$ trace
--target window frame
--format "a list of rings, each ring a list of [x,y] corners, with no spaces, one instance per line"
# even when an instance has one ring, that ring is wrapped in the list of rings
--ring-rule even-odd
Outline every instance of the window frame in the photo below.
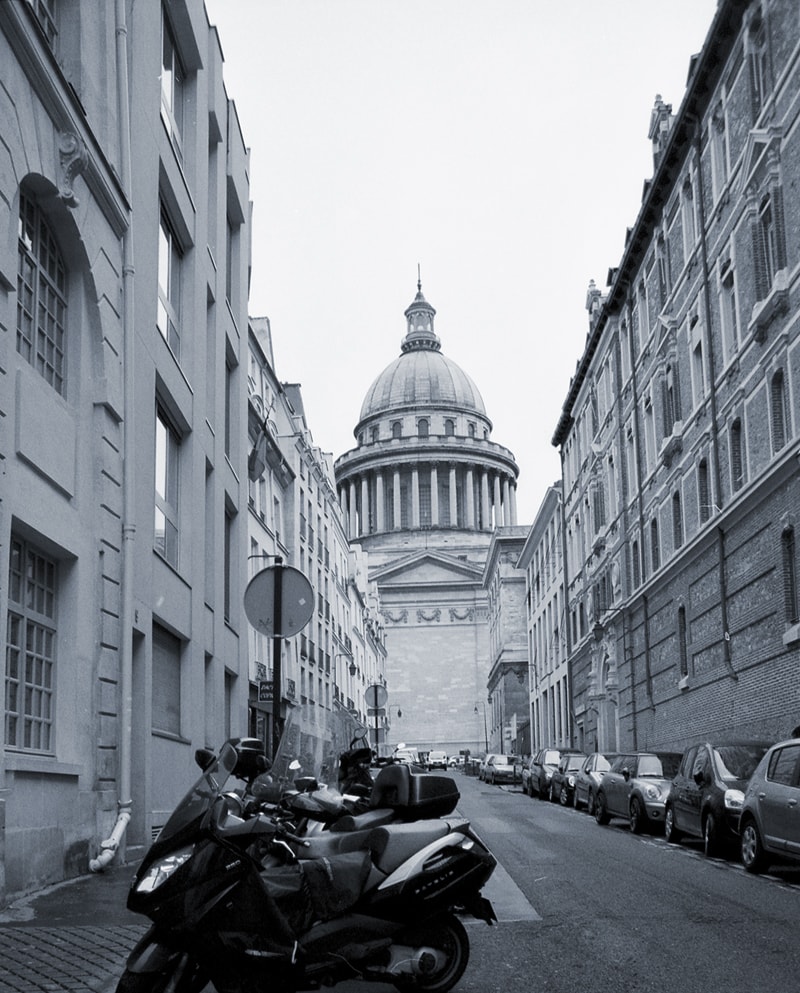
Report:
[[[154,446],[154,526],[153,547],[155,552],[174,569],[178,570],[180,562],[180,499],[181,493],[180,476],[182,436],[162,403],[157,400],[155,407]],[[163,542],[159,543],[158,537],[159,514],[164,518]],[[159,443],[159,433],[162,429],[166,443],[160,450]],[[159,486],[165,491],[161,493]],[[168,525],[173,529],[170,533]]]

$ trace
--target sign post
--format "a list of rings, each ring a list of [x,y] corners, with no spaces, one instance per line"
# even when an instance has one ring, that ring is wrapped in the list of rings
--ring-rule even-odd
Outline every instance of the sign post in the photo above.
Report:
[[[385,716],[385,712],[384,708],[388,698],[388,693],[386,687],[381,684],[372,684],[365,690],[365,697],[370,714],[374,716],[375,724],[374,732],[375,736],[375,750],[377,755],[380,738],[379,733],[379,716]]]

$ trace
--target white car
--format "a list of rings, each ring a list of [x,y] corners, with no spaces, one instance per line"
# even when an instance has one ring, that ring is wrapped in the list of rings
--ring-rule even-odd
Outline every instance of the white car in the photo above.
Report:
[[[447,769],[448,765],[448,757],[445,751],[430,751],[427,764],[429,769],[434,769],[438,768],[443,769]]]

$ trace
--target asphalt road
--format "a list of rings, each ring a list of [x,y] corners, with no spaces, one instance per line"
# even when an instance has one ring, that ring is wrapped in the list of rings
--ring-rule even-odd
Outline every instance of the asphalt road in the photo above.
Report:
[[[523,922],[502,919],[488,942],[486,928],[473,929],[473,959],[460,993],[555,991],[559,993],[623,993],[692,991],[736,993],[793,993],[800,988],[800,942],[797,929],[800,912],[800,868],[774,869],[762,878],[748,875],[736,861],[705,859],[699,844],[668,845],[662,835],[632,835],[623,820],[601,828],[587,813],[526,797],[519,789],[491,786],[458,776],[461,812],[470,818],[532,910],[533,918]]]

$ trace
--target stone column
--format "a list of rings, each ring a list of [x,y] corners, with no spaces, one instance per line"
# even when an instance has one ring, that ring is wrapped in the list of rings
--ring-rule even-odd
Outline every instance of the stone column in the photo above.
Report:
[[[500,478],[499,473],[495,473],[494,478],[493,496],[494,514],[495,527],[499,527],[502,523],[501,495]]]
[[[369,481],[368,475],[363,475],[361,482],[361,534],[365,535],[370,533],[370,504]]]
[[[395,530],[400,530],[402,526],[401,495],[400,472],[396,468],[393,474],[393,526]]]
[[[385,509],[384,486],[384,477],[382,471],[378,471],[375,477],[376,499],[376,530],[382,533],[385,529]]]
[[[416,530],[420,528],[420,509],[419,486],[419,478],[418,467],[412,468],[411,491],[411,527]]]
[[[469,529],[475,529],[475,510],[473,468],[467,468],[465,475],[465,501],[466,527]]]
[[[431,466],[430,478],[431,494],[431,527],[438,527],[440,523],[439,518],[438,485],[438,469],[436,463]]]
[[[456,466],[451,463],[449,474],[449,493],[450,515],[450,523],[451,527],[458,527],[457,497]]]
[[[350,538],[354,539],[358,536],[357,523],[357,514],[356,485],[355,478],[351,478],[349,482],[349,524]]]
[[[510,489],[508,476],[503,477],[503,492],[502,496],[503,506],[503,523],[506,527],[511,524]]]
[[[516,483],[512,483],[510,490],[511,524],[516,525],[517,523],[517,515],[516,492]]]
[[[482,530],[491,530],[491,513],[489,497],[488,474],[487,470],[482,470],[480,479],[481,489]]]

